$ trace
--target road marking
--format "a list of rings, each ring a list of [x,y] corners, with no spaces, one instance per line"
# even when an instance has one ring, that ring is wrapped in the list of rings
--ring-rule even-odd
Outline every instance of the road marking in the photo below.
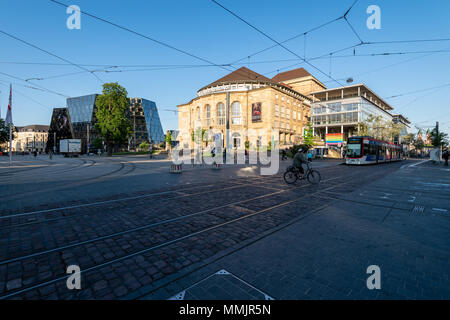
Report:
[[[447,212],[449,210],[445,209],[437,208],[432,208],[433,211]]]
[[[423,163],[430,161],[429,159],[425,160],[424,160],[414,164],[410,165],[407,164],[400,167],[400,169],[409,168],[411,168]]]

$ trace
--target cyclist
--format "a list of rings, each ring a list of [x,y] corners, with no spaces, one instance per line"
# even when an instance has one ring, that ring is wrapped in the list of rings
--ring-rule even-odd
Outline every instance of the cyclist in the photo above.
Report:
[[[304,163],[306,164],[308,161],[305,148],[301,147],[297,152],[294,157],[293,160],[293,166],[297,168],[302,175],[304,175],[304,170],[302,166],[303,162]]]

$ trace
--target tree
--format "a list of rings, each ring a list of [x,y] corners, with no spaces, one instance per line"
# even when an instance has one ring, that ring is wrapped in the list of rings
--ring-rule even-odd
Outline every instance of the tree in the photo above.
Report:
[[[446,147],[448,144],[449,143],[448,138],[448,134],[439,131],[438,128],[434,128],[429,134],[431,141],[432,145],[435,147]]]
[[[0,117],[0,144],[9,143],[10,138],[9,137],[9,125],[6,125],[4,119],[1,119]],[[14,126],[13,125],[11,129],[12,135],[12,139],[14,139],[16,135],[15,134],[16,130]]]
[[[307,130],[305,132],[303,144],[307,146],[309,148],[315,145],[313,132],[311,122],[310,123],[309,121]]]
[[[409,133],[403,137],[403,143],[407,145],[409,145],[413,143],[414,141],[414,135],[413,133]]]
[[[92,145],[93,149],[98,150],[98,149],[102,149],[103,147],[103,143],[101,138],[97,137],[96,137],[92,143]]]
[[[424,147],[424,142],[420,135],[418,134],[417,138],[413,140],[413,145],[416,151],[417,153],[417,151],[421,151]]]
[[[171,149],[173,137],[171,131],[167,131],[167,133],[165,137],[165,141],[167,146],[169,150]]]
[[[200,127],[199,126],[196,130],[191,132],[191,137],[192,141],[197,143],[198,144],[202,144],[202,143],[207,137],[207,130]]]
[[[141,150],[148,151],[150,146],[150,145],[147,141],[143,141],[139,146],[140,151]]]
[[[113,149],[116,145],[126,143],[128,138],[132,134],[131,124],[126,116],[129,106],[126,89],[117,83],[105,83],[103,86],[103,91],[101,95],[99,95],[96,101],[97,108],[96,115],[97,120],[96,127],[105,142],[107,151],[109,156],[112,154]]]

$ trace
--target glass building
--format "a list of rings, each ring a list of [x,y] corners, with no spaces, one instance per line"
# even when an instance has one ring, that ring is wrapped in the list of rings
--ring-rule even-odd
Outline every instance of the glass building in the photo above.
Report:
[[[95,128],[96,119],[95,115],[97,110],[96,101],[98,94],[82,96],[67,99],[67,107],[54,109],[50,126],[50,130],[49,134],[51,141],[47,146],[52,147],[55,145],[54,138],[56,132],[56,149],[58,150],[59,144],[59,140],[68,138],[81,139],[82,145],[82,152],[86,153],[91,146],[91,143],[98,137],[98,133]],[[157,144],[164,141],[164,135],[157,108],[155,102],[141,98],[129,98],[129,108],[126,113],[132,127],[132,133],[128,141],[128,145],[120,146],[120,149],[134,149],[141,143],[145,141]],[[64,122],[64,126],[60,125]]]

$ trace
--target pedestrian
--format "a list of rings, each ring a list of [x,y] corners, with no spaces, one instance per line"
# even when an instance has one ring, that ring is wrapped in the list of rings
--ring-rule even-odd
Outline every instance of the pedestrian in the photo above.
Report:
[[[37,156],[37,152],[35,149],[33,153],[34,154],[34,158],[38,157]]]
[[[49,159],[52,160],[52,157],[53,153],[50,149],[49,154]]]
[[[281,154],[281,159],[282,161],[286,159],[287,159],[287,154],[286,149],[282,149]]]
[[[308,150],[307,157],[308,162],[312,162],[312,154],[311,150]]]
[[[449,156],[449,151],[448,149],[444,151],[443,156],[443,157],[445,161],[445,166],[448,166],[448,161],[450,154]]]

